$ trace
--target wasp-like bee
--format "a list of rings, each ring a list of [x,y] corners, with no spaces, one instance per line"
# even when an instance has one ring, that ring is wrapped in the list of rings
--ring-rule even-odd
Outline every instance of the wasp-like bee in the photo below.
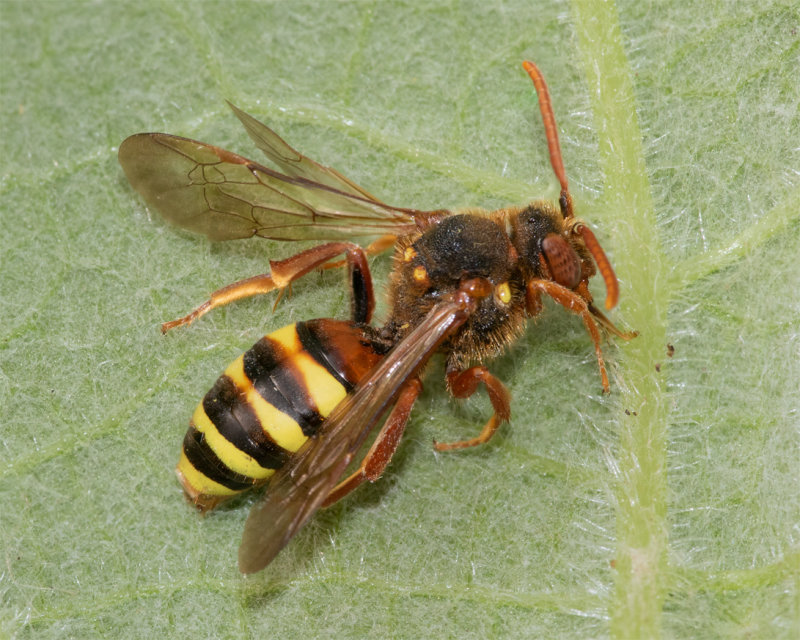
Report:
[[[257,146],[281,169],[282,173],[215,146],[167,134],[147,133],[131,136],[120,145],[119,159],[133,187],[171,222],[219,241],[254,236],[286,240],[326,240],[322,244],[270,265],[270,272],[231,284],[213,293],[208,301],[184,317],[161,326],[164,331],[190,323],[212,309],[235,300],[283,288],[312,270],[344,263],[348,268],[352,307],[350,321],[323,319],[299,322],[266,336],[230,365],[194,411],[176,470],[188,498],[203,511],[235,494],[269,482],[265,498],[252,509],[239,553],[239,568],[247,574],[264,568],[317,509],[337,501],[364,481],[378,479],[392,457],[420,391],[422,370],[435,351],[446,355],[446,387],[455,398],[469,398],[483,382],[494,412],[477,437],[453,443],[434,443],[439,451],[484,444],[511,414],[508,389],[482,365],[522,333],[526,320],[542,311],[542,293],[581,317],[593,341],[604,392],[609,390],[598,325],[626,340],[636,334],[620,332],[594,304],[587,283],[598,269],[606,284],[606,309],[616,305],[619,289],[613,269],[589,227],[574,216],[546,82],[533,62],[522,63],[538,93],[553,168],[562,188],[558,205],[543,200],[490,212],[482,209],[422,211],[388,206],[342,175],[298,153],[269,128],[230,105]],[[366,256],[395,246],[389,289],[390,313],[383,327],[370,326],[375,300]],[[373,427],[387,411],[389,415],[359,467],[343,480],[339,480]],[[364,249],[351,240],[370,236],[379,238]]]

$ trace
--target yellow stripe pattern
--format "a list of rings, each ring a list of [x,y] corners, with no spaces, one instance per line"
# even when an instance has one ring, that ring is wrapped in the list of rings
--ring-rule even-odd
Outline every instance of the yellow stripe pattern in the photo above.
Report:
[[[207,444],[229,469],[241,475],[258,480],[262,480],[272,475],[275,470],[265,468],[258,464],[252,457],[240,450],[223,436],[218,430],[216,425],[210,420],[205,411],[202,402],[197,407],[192,418],[192,423],[199,432],[203,433]]]
[[[278,343],[287,359],[278,366],[294,371],[302,381],[319,414],[326,418],[347,395],[346,388],[309,354],[302,346],[295,325],[289,325],[266,336],[272,341]],[[258,393],[244,371],[244,354],[231,363],[224,372],[242,393],[248,406],[254,411],[262,428],[269,438],[282,448],[292,453],[297,451],[307,439],[296,420],[274,407]],[[273,469],[264,468],[252,457],[240,450],[222,435],[206,413],[201,400],[193,415],[192,423],[198,431],[202,432],[206,443],[229,469],[260,484],[274,473]],[[194,467],[183,451],[176,470],[187,494],[198,506],[212,505],[240,492],[213,481]]]
[[[231,496],[239,492],[228,488],[208,478],[194,467],[190,462],[182,450],[176,470],[186,492],[193,501],[198,502],[202,496]]]
[[[263,398],[259,394],[245,374],[243,366],[243,355],[238,358],[225,370],[224,374],[231,378],[238,389],[245,395],[248,405],[254,410],[264,432],[279,446],[291,452],[297,451],[307,439],[298,423],[291,417],[277,409]]]

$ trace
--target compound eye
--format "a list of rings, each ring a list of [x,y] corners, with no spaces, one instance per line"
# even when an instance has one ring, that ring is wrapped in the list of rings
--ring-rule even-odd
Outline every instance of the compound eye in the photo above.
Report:
[[[573,290],[581,281],[581,262],[579,256],[564,238],[558,234],[551,233],[546,236],[542,242],[542,251],[553,279],[559,284]]]

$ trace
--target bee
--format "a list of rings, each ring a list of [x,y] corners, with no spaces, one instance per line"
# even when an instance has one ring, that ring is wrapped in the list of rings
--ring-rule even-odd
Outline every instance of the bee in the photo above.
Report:
[[[263,499],[254,506],[246,523],[239,555],[239,569],[246,574],[262,570],[319,508],[333,504],[367,480],[377,481],[392,458],[421,389],[424,366],[437,351],[446,357],[446,386],[452,397],[469,398],[483,384],[494,412],[476,436],[457,442],[433,442],[439,452],[484,444],[510,416],[510,393],[484,364],[522,334],[527,320],[541,313],[543,294],[581,318],[592,340],[604,393],[610,388],[601,348],[601,328],[626,340],[637,334],[620,331],[595,305],[587,283],[599,271],[606,286],[605,308],[615,307],[620,291],[612,266],[591,229],[574,214],[548,90],[539,68],[527,61],[522,64],[537,90],[552,167],[561,187],[558,204],[543,200],[493,211],[479,209],[421,211],[388,205],[334,170],[303,156],[266,126],[229,103],[252,140],[280,170],[269,168],[224,149],[173,135],[146,132],[129,137],[120,145],[119,160],[132,186],[170,222],[220,241],[256,236],[284,240],[314,240],[326,242],[271,264],[268,272],[222,287],[187,315],[162,325],[163,332],[191,323],[213,309],[240,299],[285,288],[311,270],[346,265],[351,299],[351,320],[318,319],[294,324],[265,336],[227,368],[193,413],[176,470],[188,499],[204,511],[243,491],[269,483]],[[395,247],[388,289],[390,308],[385,324],[373,327],[374,293],[367,257]],[[385,414],[386,419],[356,470],[341,479],[367,437]],[[353,240],[378,237],[365,248]]]

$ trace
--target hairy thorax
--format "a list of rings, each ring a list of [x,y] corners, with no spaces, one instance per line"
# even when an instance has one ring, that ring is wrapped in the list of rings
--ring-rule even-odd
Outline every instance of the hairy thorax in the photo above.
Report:
[[[396,249],[389,293],[393,312],[387,327],[395,339],[400,339],[424,317],[437,302],[456,291],[463,280],[478,277],[487,278],[494,288],[494,294],[481,301],[478,309],[466,324],[444,344],[444,348],[449,353],[448,368],[462,369],[471,362],[478,362],[497,355],[508,342],[521,333],[525,317],[525,296],[523,275],[520,271],[516,252],[508,236],[505,215],[480,209],[469,209],[444,219],[421,233],[401,238]]]

